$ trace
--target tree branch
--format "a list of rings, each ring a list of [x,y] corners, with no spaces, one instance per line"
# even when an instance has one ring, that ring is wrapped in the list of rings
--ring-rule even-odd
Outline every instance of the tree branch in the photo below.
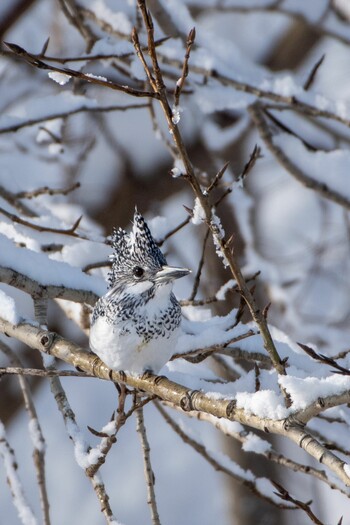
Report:
[[[109,369],[97,356],[82,349],[73,343],[53,333],[25,323],[14,325],[5,320],[0,318],[0,332],[17,339],[29,346],[42,352],[56,357],[88,373],[105,380],[110,380],[117,383],[124,383],[174,404],[186,412],[193,410],[210,414],[219,418],[223,418],[241,423],[263,431],[284,436],[289,438],[309,454],[328,467],[345,485],[350,486],[350,478],[344,469],[346,463],[329,451],[300,426],[300,421],[304,423],[326,409],[343,404],[350,403],[350,390],[345,388],[343,392],[322,399],[322,403],[315,403],[287,418],[278,420],[263,418],[237,407],[236,400],[221,398],[215,398],[198,390],[192,390],[165,377],[146,374],[140,377],[127,375],[123,372],[119,372]]]

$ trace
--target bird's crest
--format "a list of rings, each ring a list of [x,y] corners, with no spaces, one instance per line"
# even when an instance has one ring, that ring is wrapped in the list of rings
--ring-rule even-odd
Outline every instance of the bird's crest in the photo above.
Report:
[[[109,282],[111,288],[115,283],[122,275],[128,275],[130,271],[136,265],[145,266],[151,269],[158,269],[167,263],[164,256],[154,240],[146,222],[142,215],[135,208],[132,231],[129,234],[121,228],[115,229],[112,235],[112,244],[114,251],[110,258],[112,262],[112,268],[109,274]]]

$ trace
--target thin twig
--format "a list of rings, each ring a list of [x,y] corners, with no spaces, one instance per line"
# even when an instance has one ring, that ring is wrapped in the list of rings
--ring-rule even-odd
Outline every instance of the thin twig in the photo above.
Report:
[[[334,368],[333,372],[349,376],[350,374],[350,369],[342,366],[337,363],[335,359],[316,352],[310,347],[302,343],[298,343],[299,347],[310,357],[319,362],[325,364]]]
[[[310,506],[313,500],[307,502],[303,502],[292,497],[286,489],[281,485],[271,480],[271,482],[277,490],[275,493],[278,497],[285,501],[289,501],[297,507],[306,513],[310,520],[317,525],[326,525],[320,521],[312,511]]]
[[[195,298],[197,294],[200,283],[201,276],[205,260],[205,251],[210,232],[209,228],[207,230],[203,240],[201,257],[198,266],[194,281],[193,288],[190,296],[188,300],[189,301],[193,301]]]
[[[136,411],[136,415],[137,425],[136,429],[139,434],[142,448],[143,456],[144,468],[144,472],[146,480],[147,490],[148,497],[147,502],[150,508],[152,520],[153,525],[160,525],[160,520],[158,511],[154,486],[155,484],[155,479],[151,464],[150,453],[150,448],[147,436],[146,431],[143,414],[143,408],[138,408]]]
[[[208,194],[216,187],[225,173],[229,165],[229,162],[226,162],[223,166],[217,173],[210,184],[205,191]]]
[[[19,192],[14,194],[15,197],[19,199],[30,199],[46,194],[51,196],[54,195],[63,195],[65,196],[81,186],[80,182],[77,182],[67,188],[58,189],[54,189],[47,186],[42,187],[32,191],[25,191]]]
[[[0,213],[4,215],[12,221],[30,228],[40,232],[48,232],[72,236],[78,238],[84,239],[88,239],[84,236],[77,234],[76,231],[82,219],[81,215],[70,228],[66,229],[60,229],[48,227],[41,226],[34,223],[28,221],[14,214],[9,212],[3,208],[0,207]]]
[[[109,106],[95,106],[91,107],[87,106],[83,106],[75,109],[54,113],[53,111],[49,114],[42,117],[34,118],[22,121],[17,124],[6,126],[0,128],[0,134],[3,134],[15,132],[22,128],[29,127],[35,125],[39,123],[53,120],[61,118],[65,118],[79,113],[85,113],[83,112],[92,113],[110,112],[119,111],[126,111],[130,109],[146,108],[150,105],[142,103],[140,104],[119,105]]]
[[[63,12],[67,19],[80,33],[86,41],[86,51],[89,52],[98,39],[97,35],[95,35],[89,26],[85,23],[83,18],[74,0],[59,0],[59,3]]]
[[[16,44],[8,43],[4,42],[5,45],[17,56],[24,59],[26,62],[35,67],[42,70],[57,72],[71,77],[78,78],[87,82],[109,88],[110,89],[120,91],[136,97],[142,97],[157,98],[156,94],[152,92],[138,90],[129,86],[122,85],[100,77],[83,73],[69,68],[59,67],[55,65],[51,65],[36,58],[33,54],[29,53],[24,49]]]
[[[43,516],[43,524],[50,525],[50,519],[49,504],[46,484],[45,467],[45,441],[39,421],[27,379],[19,372],[18,379],[24,401],[24,405],[29,417],[29,422],[30,436],[32,440],[33,448],[33,459],[35,467],[40,498],[41,507]],[[14,353],[12,349],[2,341],[0,341],[0,351],[7,356],[10,362],[14,367],[9,367],[4,369],[0,369],[0,377],[3,370],[23,370],[22,364],[18,356]]]
[[[316,77],[316,75],[325,58],[325,54],[324,53],[321,57],[315,64],[311,70],[303,86],[305,90],[308,90],[312,85]]]
[[[299,472],[303,474],[312,476],[328,485],[332,490],[336,490],[342,493],[348,498],[350,498],[350,493],[338,485],[328,478],[324,470],[320,470],[306,464],[304,463],[299,463],[274,450],[270,444],[271,443],[266,442],[266,448],[261,447],[257,453],[261,455],[268,460],[291,470],[295,472]],[[243,445],[249,441],[254,434],[251,432],[247,433],[246,429],[242,426],[240,432],[235,424],[231,426],[226,424],[225,420],[217,418],[203,412],[189,412],[188,416],[207,422],[214,426],[221,432],[230,438],[234,439]],[[169,405],[173,408],[179,408]],[[250,451],[254,453],[254,450]]]
[[[177,107],[179,106],[180,98],[183,87],[189,71],[188,64],[192,47],[194,43],[196,34],[195,28],[192,28],[189,33],[187,39],[186,46],[186,50],[182,70],[181,76],[177,81],[175,90],[174,95],[174,106]]]
[[[167,233],[161,240],[157,242],[158,246],[162,246],[164,242],[179,231],[190,223],[191,219],[191,218],[189,215],[187,218],[178,225],[168,232]]]

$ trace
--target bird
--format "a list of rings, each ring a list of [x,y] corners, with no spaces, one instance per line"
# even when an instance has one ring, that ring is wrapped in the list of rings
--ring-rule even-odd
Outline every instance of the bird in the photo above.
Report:
[[[112,264],[108,277],[108,291],[96,303],[92,313],[89,340],[91,350],[112,370],[138,375],[149,373],[157,374],[162,367],[167,363],[175,350],[176,343],[181,332],[181,307],[172,290],[173,281],[189,274],[190,269],[168,266],[165,257],[156,243],[144,218],[135,207],[132,230],[128,233],[122,228],[114,229],[112,236],[113,253],[110,257]]]

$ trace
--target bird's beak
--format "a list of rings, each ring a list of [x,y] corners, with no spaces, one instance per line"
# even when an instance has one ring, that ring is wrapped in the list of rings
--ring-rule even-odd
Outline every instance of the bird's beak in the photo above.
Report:
[[[158,283],[164,283],[171,282],[171,281],[182,277],[187,275],[192,272],[191,271],[191,270],[185,268],[181,268],[168,266],[163,266],[162,269],[157,272],[155,276],[155,281]]]

